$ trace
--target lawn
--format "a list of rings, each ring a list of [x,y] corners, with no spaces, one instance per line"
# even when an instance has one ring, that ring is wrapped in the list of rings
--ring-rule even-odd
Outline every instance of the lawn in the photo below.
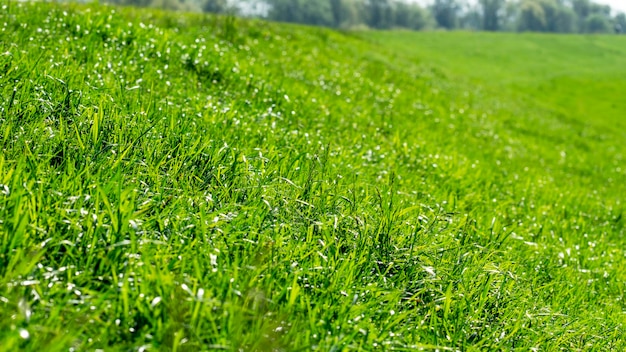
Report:
[[[4,2],[0,13],[0,345],[7,351],[159,350],[170,351],[229,350],[253,351],[450,350],[579,350],[618,351],[626,349],[624,213],[626,138],[626,37],[602,36],[376,31],[343,32],[261,21],[108,6]]]

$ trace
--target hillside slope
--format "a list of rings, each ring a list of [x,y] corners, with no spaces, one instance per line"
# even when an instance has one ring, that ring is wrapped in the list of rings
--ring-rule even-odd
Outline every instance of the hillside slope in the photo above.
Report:
[[[626,74],[624,63],[626,56],[626,38],[622,36],[606,35],[579,35],[486,33],[461,33],[370,32],[367,36],[399,53],[418,61],[433,63],[445,68],[450,74],[468,78],[483,85],[492,87],[500,92],[505,89],[524,94],[530,99],[540,102],[544,108],[555,110],[564,115],[587,124],[602,123],[623,128],[625,123],[619,118],[626,110],[626,101],[623,97]]]
[[[624,350],[624,310],[624,161],[623,102],[616,93],[624,89],[621,38],[445,33],[343,33],[291,25],[114,7],[11,3],[0,12],[0,345],[10,350],[122,350],[152,348],[159,350],[413,350],[417,349],[486,350]],[[559,42],[572,59],[564,76],[553,73],[562,51],[545,49],[545,62],[527,62],[538,47],[551,48]],[[597,40],[594,58],[587,58],[578,43]],[[491,55],[484,54],[494,40],[510,43]],[[590,93],[603,85],[613,85],[605,99]],[[576,70],[589,59],[602,70]],[[550,94],[539,93],[536,87],[552,83]],[[465,58],[469,49],[477,51],[474,59]]]

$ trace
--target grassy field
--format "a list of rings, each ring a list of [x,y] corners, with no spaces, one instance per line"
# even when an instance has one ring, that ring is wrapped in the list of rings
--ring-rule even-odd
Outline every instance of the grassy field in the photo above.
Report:
[[[451,350],[618,351],[626,349],[624,213],[626,138],[626,37],[609,36],[560,36],[521,34],[346,32],[218,17],[107,7],[4,2],[0,13],[0,345],[6,351],[162,350],[167,351],[231,350],[250,351]]]

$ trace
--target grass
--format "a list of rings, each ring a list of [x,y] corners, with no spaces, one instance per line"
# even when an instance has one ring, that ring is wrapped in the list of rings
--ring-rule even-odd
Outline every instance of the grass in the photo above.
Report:
[[[522,34],[363,32],[342,33],[321,29],[218,17],[99,6],[4,2],[0,17],[0,343],[6,350],[241,350],[245,351],[348,350],[625,350],[624,266],[624,121],[624,38],[609,36],[557,36]]]

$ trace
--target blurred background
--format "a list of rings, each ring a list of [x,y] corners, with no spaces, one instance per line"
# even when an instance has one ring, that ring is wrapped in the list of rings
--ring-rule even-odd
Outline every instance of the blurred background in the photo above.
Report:
[[[262,18],[275,21],[300,23],[346,29],[355,28],[394,29],[402,28],[411,30],[440,29],[450,30],[525,31],[562,33],[615,33],[620,34],[626,32],[626,3],[621,0],[604,0],[600,1],[584,0],[108,0],[109,3],[138,6],[148,6],[174,10],[223,13],[241,16]]]

